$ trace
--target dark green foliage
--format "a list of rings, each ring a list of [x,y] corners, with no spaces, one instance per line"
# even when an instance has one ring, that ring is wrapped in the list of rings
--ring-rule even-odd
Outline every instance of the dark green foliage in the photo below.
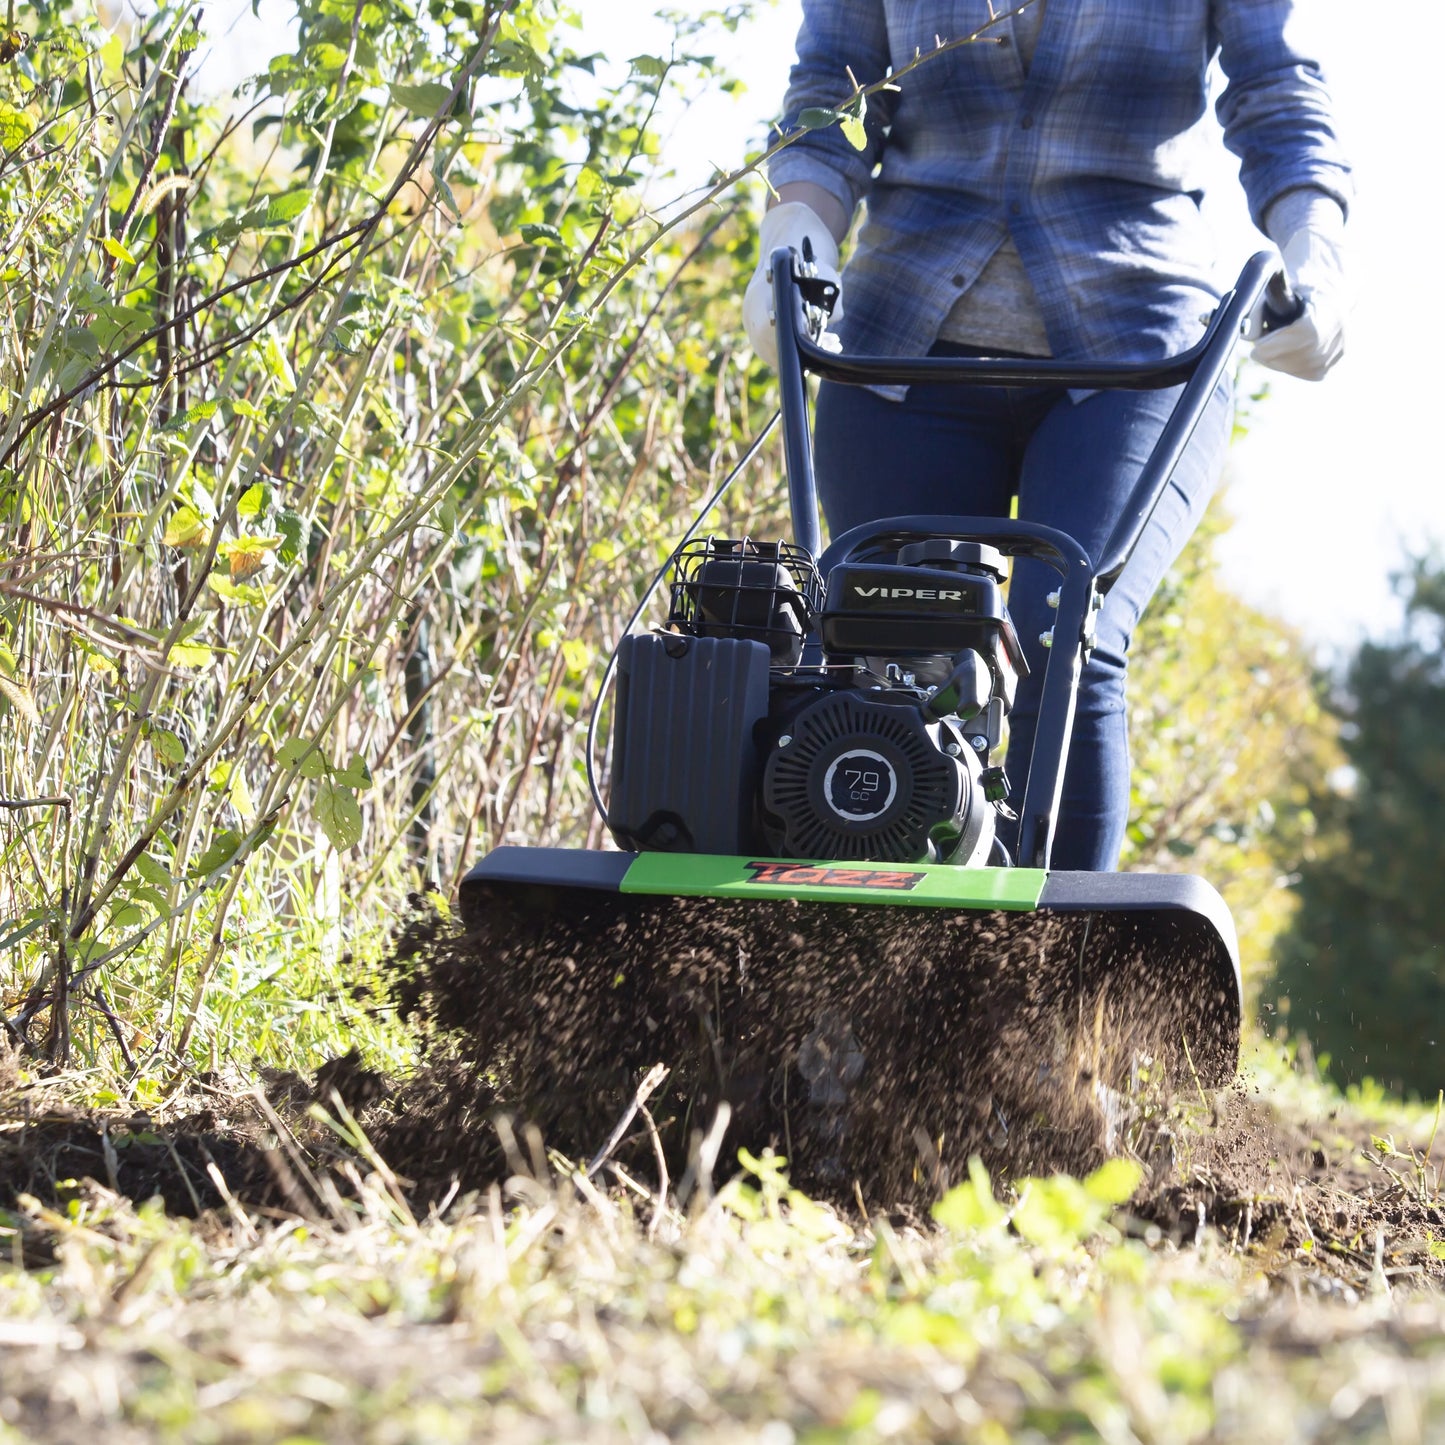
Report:
[[[1445,564],[1420,561],[1403,581],[1407,619],[1397,638],[1363,646],[1348,670],[1345,687],[1343,744],[1353,776],[1315,799],[1326,835],[1338,838],[1334,848],[1302,865],[1296,887],[1300,902],[1294,929],[1285,939],[1274,989],[1293,1029],[1328,1058],[1329,1072],[1342,1083],[1373,1077],[1395,1088],[1431,1097],[1445,1082],[1445,839],[1441,826],[1445,811]]]

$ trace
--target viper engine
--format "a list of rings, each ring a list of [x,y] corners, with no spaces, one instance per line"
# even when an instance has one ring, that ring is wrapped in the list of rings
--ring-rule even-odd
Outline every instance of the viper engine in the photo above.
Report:
[[[985,863],[1004,859],[994,825],[1007,808],[1008,781],[991,759],[1025,664],[1001,597],[1006,563],[997,549],[978,543],[934,539],[832,569],[825,586],[808,554],[786,544],[712,539],[684,550],[675,566],[668,631],[627,638],[620,650],[609,825],[624,848],[856,861]]]

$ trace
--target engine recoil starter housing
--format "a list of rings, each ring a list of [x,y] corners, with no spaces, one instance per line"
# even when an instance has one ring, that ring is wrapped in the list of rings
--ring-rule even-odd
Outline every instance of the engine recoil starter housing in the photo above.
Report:
[[[984,797],[978,760],[951,723],[928,720],[913,699],[885,701],[851,691],[836,691],[810,703],[793,715],[766,760],[763,782],[764,825],[771,846],[783,856],[861,861],[980,863],[986,861],[993,839],[994,810]]]

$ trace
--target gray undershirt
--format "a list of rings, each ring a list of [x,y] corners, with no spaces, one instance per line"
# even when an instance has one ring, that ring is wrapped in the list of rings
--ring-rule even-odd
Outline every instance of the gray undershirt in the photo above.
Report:
[[[1046,357],[1052,353],[1036,294],[1013,240],[1007,237],[985,266],[975,283],[962,295],[945,318],[938,337],[943,341]],[[1038,41],[1046,0],[1038,0],[1010,17],[1010,37],[1027,76]]]

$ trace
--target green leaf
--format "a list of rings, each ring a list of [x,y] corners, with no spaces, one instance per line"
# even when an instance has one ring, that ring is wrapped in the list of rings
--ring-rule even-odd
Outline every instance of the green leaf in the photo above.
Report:
[[[136,903],[127,901],[113,910],[109,919],[109,926],[116,929],[135,928],[148,922],[148,913]]]
[[[391,84],[390,89],[391,99],[404,109],[417,116],[428,118],[436,116],[451,96],[452,87],[438,82],[428,82],[417,84]]]
[[[1122,1205],[1132,1197],[1143,1178],[1143,1170],[1136,1161],[1123,1158],[1114,1158],[1107,1161],[1083,1180],[1085,1191],[1094,1199],[1113,1206]]]
[[[262,357],[268,371],[281,389],[288,394],[295,391],[296,385],[295,377],[280,341],[274,333],[268,333],[262,344]]]
[[[142,853],[136,858],[134,866],[147,883],[158,889],[169,889],[173,881],[169,869],[164,865],[147,853]]]
[[[208,589],[226,601],[238,606],[263,606],[268,599],[266,591],[261,587],[251,583],[233,581],[228,577],[213,572],[205,578]]]
[[[855,116],[846,116],[841,123],[841,130],[845,137],[855,149],[861,152],[867,149],[868,141],[867,131],[863,121]]]
[[[218,225],[207,228],[200,232],[196,239],[196,247],[211,251],[216,251],[234,242],[243,229],[243,222],[241,217],[231,217]]]
[[[311,202],[313,194],[312,188],[302,188],[273,198],[267,204],[265,215],[265,224],[270,225],[282,224],[294,220],[306,210]]]
[[[268,504],[268,487],[263,483],[256,483],[247,489],[240,498],[237,505],[237,517],[251,518],[258,517],[264,513]]]
[[[169,900],[165,893],[154,887],[144,886],[132,889],[129,896],[133,902],[148,904],[158,916],[167,913],[170,907]]]
[[[561,647],[565,665],[569,676],[580,676],[590,667],[593,660],[593,648],[581,638],[570,638],[563,641]]]
[[[165,763],[171,766],[180,766],[185,763],[186,749],[180,737],[172,731],[163,727],[151,726],[149,740],[158,757]],[[174,647],[171,653],[174,657]]]
[[[944,1228],[956,1233],[967,1234],[995,1228],[1005,1220],[1007,1214],[995,1198],[988,1173],[977,1155],[969,1159],[969,1180],[949,1190],[933,1207],[933,1217]]]
[[[1085,1183],[1064,1174],[1050,1178],[1030,1178],[1022,1182],[1019,1199],[1010,1216],[1014,1228],[1028,1241],[1052,1253],[1068,1255],[1105,1227],[1113,1204],[1095,1194]],[[1116,1192],[1127,1180],[1126,1175],[1109,1172],[1099,1183],[1104,1192]]]
[[[289,768],[299,765],[300,776],[313,779],[323,776],[329,768],[322,753],[307,738],[291,737],[284,742],[276,752],[276,762],[280,767]]]
[[[320,778],[318,782],[315,810],[316,821],[328,839],[339,852],[348,850],[360,840],[363,828],[361,810],[351,789],[328,778]]]
[[[816,129],[825,128],[844,118],[841,112],[830,108],[816,107],[808,107],[801,111],[798,118],[798,124],[805,129]]]
[[[149,327],[153,319],[151,314],[137,307],[108,303],[97,308],[95,318],[88,329],[101,351],[109,351],[116,348],[118,343]]]
[[[341,323],[326,330],[324,340],[330,348],[343,354],[351,356],[358,354],[359,348],[357,344],[357,329],[345,323]]]
[[[233,829],[225,829],[216,834],[213,840],[192,868],[189,875],[193,879],[204,877],[223,867],[236,855],[244,840],[242,834]]]
[[[560,231],[554,226],[546,224],[527,224],[521,226],[519,233],[522,241],[528,245],[551,246],[561,246],[563,243]]]
[[[666,63],[658,57],[648,54],[642,54],[632,58],[630,64],[636,73],[645,77],[660,79],[666,75],[668,67]]]
[[[309,532],[309,524],[294,511],[283,509],[277,516],[275,525],[283,540],[278,550],[278,555],[282,562],[290,564],[296,560],[305,547]]]
[[[194,404],[165,423],[159,430],[164,433],[184,431],[197,422],[208,420],[218,412],[219,400],[211,399]]]
[[[437,195],[449,217],[454,223],[459,223],[462,214],[462,210],[448,182],[441,175],[433,175],[433,182]]]
[[[373,778],[363,756],[359,754],[352,758],[347,767],[334,773],[334,780],[359,790],[371,786]]]

